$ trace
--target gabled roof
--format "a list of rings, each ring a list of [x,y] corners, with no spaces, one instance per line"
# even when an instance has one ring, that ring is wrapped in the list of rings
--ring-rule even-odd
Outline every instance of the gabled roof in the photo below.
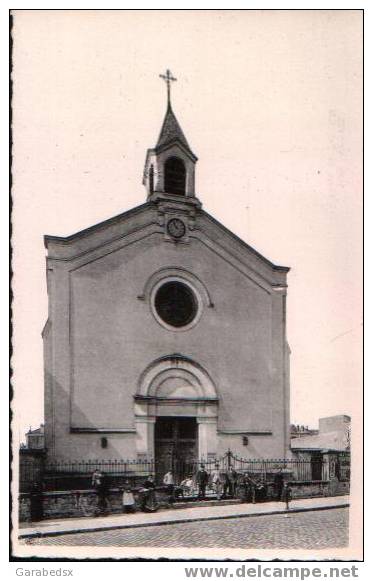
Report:
[[[238,242],[243,249],[248,251],[253,254],[261,261],[267,264],[271,268],[278,271],[282,271],[286,273],[290,271],[290,267],[275,264],[265,257],[254,248],[246,242],[225,226],[210,214],[204,210],[200,208],[199,212],[204,216],[211,222],[216,225],[219,229],[223,231],[231,238]]]
[[[44,239],[49,258],[61,260],[73,260],[108,243],[124,236],[138,232],[143,228],[153,225],[159,232],[157,202],[147,202],[143,204],[116,216],[66,237],[45,235]],[[236,252],[241,255],[241,260],[245,253],[249,254],[265,267],[280,275],[280,279],[276,278],[269,284],[287,286],[284,276],[289,271],[289,267],[274,264],[205,211],[196,207],[196,219],[202,221],[201,229],[209,239],[218,241],[220,247],[224,248],[233,244],[229,251],[232,255]],[[92,242],[88,239],[95,234],[99,236]],[[259,269],[257,272],[261,277],[264,273]],[[179,203],[183,206],[184,202],[180,197]]]
[[[170,104],[169,103],[166,113],[155,149],[162,148],[167,145],[175,141],[179,141],[189,152],[193,153],[179,124],[174,113]]]
[[[86,228],[67,236],[44,235],[44,244],[45,248],[48,248],[48,242],[55,242],[65,244],[73,243],[74,241],[111,226],[117,224],[130,217],[148,208],[154,207],[154,204],[150,202],[145,202],[126,211]]]

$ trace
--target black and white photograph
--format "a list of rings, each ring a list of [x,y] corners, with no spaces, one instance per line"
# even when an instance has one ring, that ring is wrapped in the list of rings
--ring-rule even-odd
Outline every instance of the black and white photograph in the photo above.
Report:
[[[12,346],[12,543],[14,556],[83,559],[334,560],[362,560],[362,432],[363,410],[362,363],[363,10],[67,10],[11,10],[12,70]]]

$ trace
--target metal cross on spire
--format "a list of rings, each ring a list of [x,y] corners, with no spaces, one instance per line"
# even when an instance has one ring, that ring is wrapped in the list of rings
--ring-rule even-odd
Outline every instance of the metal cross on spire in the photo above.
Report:
[[[167,86],[167,102],[169,107],[171,105],[170,92],[170,86],[171,82],[176,81],[177,81],[177,79],[173,77],[171,71],[168,69],[167,69],[165,74],[160,74],[159,77],[163,79],[166,82]]]

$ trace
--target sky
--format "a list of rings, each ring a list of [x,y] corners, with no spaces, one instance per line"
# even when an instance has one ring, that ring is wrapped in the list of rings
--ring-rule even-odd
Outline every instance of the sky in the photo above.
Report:
[[[41,332],[47,318],[44,234],[67,236],[144,202],[146,195],[141,182],[146,149],[155,145],[166,109],[166,89],[159,75],[169,68],[178,80],[172,87],[172,107],[197,158],[196,190],[204,209],[274,263],[292,267],[289,274],[287,335],[291,350],[291,421],[316,428],[319,417],[345,413],[360,419],[362,398],[361,364],[362,300],[362,12],[338,10],[174,11],[15,10],[13,30],[13,199],[14,385],[15,439],[43,421],[43,364]]]

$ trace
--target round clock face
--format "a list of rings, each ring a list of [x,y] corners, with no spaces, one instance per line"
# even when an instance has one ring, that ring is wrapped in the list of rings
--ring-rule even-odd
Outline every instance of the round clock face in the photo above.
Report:
[[[183,221],[177,218],[173,218],[167,222],[167,230],[170,235],[175,238],[180,238],[185,235],[186,230],[185,225]]]

